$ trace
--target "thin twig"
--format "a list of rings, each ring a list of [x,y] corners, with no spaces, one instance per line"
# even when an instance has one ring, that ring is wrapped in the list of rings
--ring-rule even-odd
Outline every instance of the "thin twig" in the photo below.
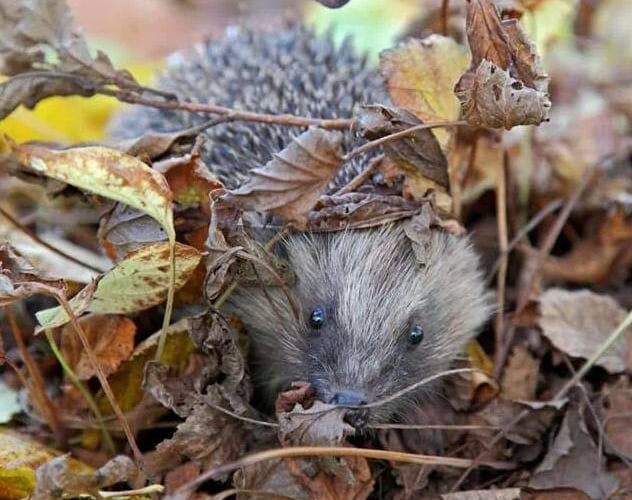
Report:
[[[356,121],[351,118],[344,118],[334,119],[305,117],[288,114],[266,114],[234,109],[209,103],[198,103],[174,100],[160,100],[143,97],[133,88],[123,88],[117,89],[95,84],[92,80],[70,73],[55,71],[34,71],[16,75],[12,78],[32,79],[34,77],[54,78],[72,80],[86,90],[94,93],[111,97],[123,102],[161,109],[180,110],[195,113],[215,114],[223,116],[230,120],[244,121],[302,127],[316,126],[321,128],[335,130],[346,130],[351,128]],[[140,87],[137,89],[161,95],[165,92],[147,87]],[[173,97],[169,93],[167,97]]]
[[[143,457],[138,446],[124,414],[118,404],[107,379],[81,326],[78,322],[77,318],[68,301],[62,292],[54,287],[35,282],[28,282],[21,285],[21,287],[25,293],[34,294],[41,294],[52,296],[60,305],[68,317],[69,321],[79,338],[90,363],[94,370],[108,401],[121,425],[136,460],[140,466],[143,462]]]
[[[106,88],[97,88],[97,93],[114,97],[124,102],[162,109],[179,110],[196,113],[217,114],[236,121],[243,121],[301,127],[315,126],[326,129],[337,130],[346,130],[351,128],[356,121],[352,119],[336,119],[314,118],[284,114],[266,114],[234,109],[209,103],[204,104],[184,101],[164,101],[148,99],[132,93]]]
[[[120,422],[136,460],[139,465],[143,463],[143,458],[127,421],[117,401],[113,392],[88,340],[71,307],[66,298],[60,293],[57,290],[55,296],[59,300],[60,304],[68,316],[72,326],[79,338],[86,354],[95,372],[105,394],[113,410]]]
[[[444,121],[425,123],[420,124],[374,140],[366,143],[351,151],[342,158],[346,162],[357,156],[385,143],[394,140],[409,136],[421,130],[436,128],[443,128],[463,126],[467,125],[467,122],[463,120],[457,121]]]
[[[148,494],[149,495],[155,493],[162,493],[164,490],[164,486],[157,484],[153,484],[145,487],[132,490],[114,491],[106,491],[100,490],[98,495],[102,498],[106,499],[111,498],[120,499],[127,498],[135,496],[142,496],[146,498]]]
[[[14,313],[11,304],[3,307],[6,316],[8,320],[14,338],[22,359],[31,378],[26,388],[32,391],[32,396],[35,406],[47,422],[61,447],[65,449],[68,445],[67,440],[66,431],[61,423],[56,409],[50,399],[46,390],[44,379],[39,368],[32,358],[24,341],[23,335]]]
[[[369,404],[360,406],[340,405],[339,406],[347,408],[355,408],[362,409],[378,407],[393,401],[406,394],[432,382],[438,379],[452,375],[463,373],[483,372],[481,370],[474,368],[461,368],[457,369],[447,370],[431,376],[422,379],[384,398]]]
[[[376,429],[386,429],[417,430],[499,430],[500,426],[482,425],[462,425],[440,424],[373,424],[368,427]]]
[[[64,258],[73,262],[87,269],[100,273],[104,272],[104,270],[83,262],[77,258],[55,247],[42,239],[35,233],[26,227],[18,220],[0,206],[0,214],[4,217],[13,225],[39,244]]]
[[[524,238],[549,215],[561,207],[563,203],[562,199],[557,199],[550,202],[532,217],[526,225],[521,228],[510,242],[507,247],[506,253],[511,253],[518,243]],[[489,285],[491,281],[498,270],[502,256],[502,254],[500,254],[488,274],[486,280]]]
[[[496,190],[496,211],[498,227],[498,238],[500,254],[500,264],[497,279],[497,291],[496,295],[497,299],[496,305],[497,307],[495,321],[495,340],[496,344],[494,366],[494,374],[498,378],[504,364],[503,347],[505,345],[504,338],[504,325],[506,281],[508,262],[508,251],[507,202],[506,197],[507,189],[506,184],[508,168],[508,154],[505,150],[503,153],[503,161],[500,168]]]
[[[330,456],[341,457],[357,457],[377,459],[424,465],[438,465],[459,468],[465,468],[473,465],[473,460],[466,459],[416,454],[372,449],[345,447],[306,447],[289,447],[262,451],[248,455],[236,461],[228,463],[212,468],[178,489],[173,494],[173,498],[184,498],[204,482],[220,475],[226,474],[247,466],[253,465],[260,462],[278,458]],[[504,470],[512,470],[516,463],[503,461],[489,461],[478,465]]]
[[[344,186],[337,191],[333,196],[341,195],[353,191],[362,185],[373,173],[383,158],[379,156],[378,157],[371,159],[367,167],[352,179]]]
[[[75,386],[80,391],[94,416],[98,427],[102,435],[104,444],[109,452],[113,455],[117,452],[113,441],[105,425],[103,417],[97,404],[85,384],[77,376],[67,362],[56,343],[51,329],[47,328],[45,331],[46,338],[53,353],[66,375]]]
[[[449,5],[449,0],[442,0],[441,11],[441,28],[443,36],[448,36],[448,27]]]
[[[259,420],[252,418],[240,415],[228,409],[207,400],[205,400],[205,404],[215,409],[236,419],[252,424],[270,427],[279,427],[278,423]]]
[[[530,273],[528,277],[527,283],[519,295],[516,309],[516,313],[521,313],[528,303],[533,289],[540,274],[542,261],[549,255],[567,220],[582,194],[587,187],[595,172],[595,167],[590,167],[585,170],[577,186],[565,204],[553,226],[547,234],[543,243],[536,255],[528,264]]]

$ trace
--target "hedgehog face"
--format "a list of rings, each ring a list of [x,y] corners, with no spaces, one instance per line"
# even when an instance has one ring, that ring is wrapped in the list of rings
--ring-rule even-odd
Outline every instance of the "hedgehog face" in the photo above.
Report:
[[[256,384],[268,390],[267,397],[274,398],[274,393],[299,379],[310,382],[321,400],[334,404],[359,405],[379,401],[419,381],[447,369],[466,343],[476,332],[488,315],[487,298],[476,257],[466,241],[438,231],[433,233],[425,260],[425,266],[421,267],[403,230],[397,224],[374,230],[291,236],[285,243],[285,250],[297,280],[292,292],[299,306],[299,318],[295,318],[283,293],[253,289],[239,290],[230,306],[243,319],[255,349],[254,378]],[[369,413],[371,421],[385,420],[429,393],[429,387],[425,386],[382,406],[372,407]]]

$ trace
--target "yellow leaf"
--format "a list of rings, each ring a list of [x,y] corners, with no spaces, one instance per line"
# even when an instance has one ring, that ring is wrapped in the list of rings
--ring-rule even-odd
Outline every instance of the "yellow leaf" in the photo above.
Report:
[[[450,38],[434,34],[423,39],[411,39],[381,53],[380,62],[380,70],[386,81],[389,94],[394,104],[413,113],[424,122],[447,121],[458,120],[461,106],[453,91],[455,85],[469,64],[469,57],[466,49]],[[451,135],[450,129],[434,129],[433,131],[444,151],[447,149]]]
[[[76,97],[54,97],[41,102],[32,110],[21,107],[17,109],[9,116],[0,122],[0,132],[4,132],[14,138],[17,142],[34,141],[50,141],[62,143],[69,143],[85,141],[99,141],[106,137],[106,128],[113,114],[120,110],[121,104],[113,98],[104,96],[95,96],[90,98]],[[122,67],[127,67],[138,82],[145,84],[150,84],[154,74],[162,65],[150,63],[133,64],[129,65],[124,63]]]
[[[72,148],[58,151],[34,145],[24,144],[13,144],[9,146],[16,159],[26,170],[67,183],[78,188],[138,209],[155,219],[164,227],[168,234],[173,233],[173,217],[171,207],[171,192],[167,183],[163,176],[136,158],[112,149],[98,146]]]
[[[0,497],[4,500],[14,500],[22,499],[30,495],[35,487],[35,469],[61,454],[27,437],[9,429],[0,428]],[[74,472],[92,473],[92,469],[86,465],[74,459],[69,459],[69,465]]]

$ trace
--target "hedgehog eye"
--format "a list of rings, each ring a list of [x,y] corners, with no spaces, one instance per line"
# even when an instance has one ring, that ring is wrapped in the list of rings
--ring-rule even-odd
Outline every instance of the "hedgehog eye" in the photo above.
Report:
[[[323,326],[325,319],[325,312],[323,308],[317,305],[312,311],[310,315],[309,320],[310,326],[314,329],[319,329]]]
[[[408,337],[408,342],[412,345],[417,345],[423,340],[424,336],[424,331],[420,325],[414,325],[409,332]]]

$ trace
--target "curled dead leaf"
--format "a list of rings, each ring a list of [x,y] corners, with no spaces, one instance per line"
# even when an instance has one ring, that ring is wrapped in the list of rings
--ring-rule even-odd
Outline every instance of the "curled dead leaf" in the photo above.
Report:
[[[143,387],[160,402],[185,419],[171,438],[161,442],[148,459],[147,469],[157,474],[170,470],[175,462],[179,463],[189,460],[202,464],[206,468],[236,459],[245,450],[247,433],[245,422],[217,409],[224,408],[230,412],[242,415],[252,412],[248,402],[251,390],[245,370],[245,362],[236,342],[235,334],[218,314],[204,314],[187,320],[189,334],[194,343],[208,355],[207,363],[197,367],[195,373],[175,373],[167,367],[156,362],[146,365]]]
[[[508,130],[518,125],[537,125],[548,119],[548,111],[551,104],[547,93],[526,86],[519,80],[511,77],[509,73],[488,60],[483,60],[475,71],[471,85],[455,92],[461,102],[463,114],[469,123],[476,127],[504,128]]]
[[[103,488],[121,482],[132,480],[138,475],[139,471],[131,458],[121,455],[115,457],[93,473],[79,472],[73,470],[68,455],[64,455],[53,459],[41,466],[36,471],[37,482],[35,490],[31,498],[35,500],[53,500],[65,496],[75,496],[88,495],[96,497],[100,496],[98,491]]]
[[[382,146],[386,155],[409,171],[410,176],[416,174],[432,180],[439,186],[445,189],[449,189],[449,182],[447,168],[447,161],[436,138],[430,129],[421,129],[403,138],[387,142]],[[413,114],[405,110],[378,105],[363,106],[358,118],[359,133],[370,140],[376,139],[399,132],[423,123]],[[422,196],[426,193],[418,193]]]
[[[293,477],[316,497],[329,500],[340,500],[348,498],[366,499],[373,489],[373,481],[367,460],[361,457],[350,457],[339,459],[332,457],[322,457],[315,459],[287,459],[286,464]],[[354,433],[354,429],[343,420],[348,410],[316,401],[307,410],[298,402],[291,411],[277,413],[279,424],[279,439],[286,446],[342,446],[346,437]],[[296,395],[304,395],[304,387],[296,390]],[[312,472],[315,464],[318,472]]]
[[[228,193],[227,198],[245,210],[270,211],[290,221],[304,222],[306,214],[311,210],[334,177],[343,162],[341,149],[342,137],[340,133],[314,128],[308,130],[292,140],[288,146],[279,153],[263,167],[254,169],[252,173],[252,178],[239,188]]]
[[[503,372],[500,395],[505,399],[514,400],[535,400],[540,364],[539,360],[535,359],[524,345],[516,345],[508,359],[507,364]]]
[[[517,125],[537,124],[548,120],[550,105],[548,94],[549,77],[544,72],[534,45],[521,30],[516,19],[501,19],[493,0],[468,0],[467,13],[467,32],[472,58],[470,68],[463,74],[454,88],[456,95],[460,102],[463,116],[472,126],[497,128],[503,126],[507,129]]]
[[[42,283],[59,289],[63,289],[63,283],[59,282],[50,282],[25,258],[9,243],[0,243],[0,305],[6,305],[23,298],[33,293],[28,286],[28,282]]]

